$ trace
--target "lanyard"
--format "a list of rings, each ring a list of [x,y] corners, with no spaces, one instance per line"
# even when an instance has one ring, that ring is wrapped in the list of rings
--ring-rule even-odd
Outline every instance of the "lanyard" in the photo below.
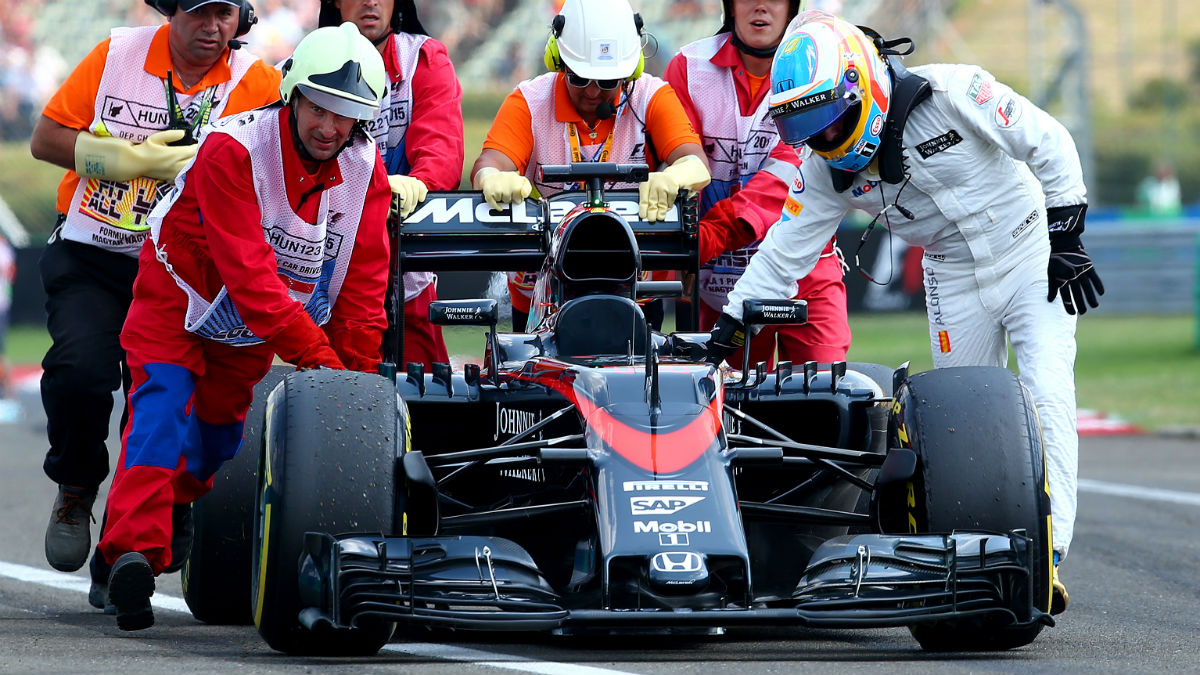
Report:
[[[207,88],[201,95],[198,113],[190,125],[185,120],[182,109],[176,97],[172,72],[168,71],[168,75],[164,83],[167,100],[169,119],[169,129],[183,129],[188,132],[187,137],[194,137],[194,132],[209,121],[212,111],[213,103],[218,85],[213,85]]]
[[[608,162],[614,138],[616,125],[625,107],[630,102],[627,94],[619,105],[613,118],[613,125],[601,147],[586,162]],[[577,123],[572,122],[567,124],[571,156],[571,161],[576,164],[584,161],[577,127]],[[582,181],[577,184],[581,189],[585,186]]]

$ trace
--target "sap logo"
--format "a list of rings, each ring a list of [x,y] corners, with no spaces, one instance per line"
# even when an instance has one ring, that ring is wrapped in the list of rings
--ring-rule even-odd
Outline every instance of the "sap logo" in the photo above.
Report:
[[[635,515],[668,515],[676,513],[692,505],[704,500],[704,497],[636,497],[630,497],[631,512]]]
[[[876,188],[879,185],[880,181],[870,181],[865,184],[854,189],[852,193],[854,197],[860,197]]]
[[[624,492],[663,491],[708,491],[709,487],[709,483],[705,481],[627,481],[623,483]]]
[[[711,521],[699,521],[691,522],[687,521],[661,522],[655,521],[634,521],[634,533],[711,533]]]
[[[703,559],[698,553],[690,551],[679,551],[677,552],[661,552],[651,557],[651,568],[655,571],[666,573],[694,573],[704,569]]]

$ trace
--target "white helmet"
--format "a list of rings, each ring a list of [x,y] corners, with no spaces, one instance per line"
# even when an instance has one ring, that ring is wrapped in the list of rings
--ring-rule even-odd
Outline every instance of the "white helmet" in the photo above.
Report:
[[[640,75],[644,67],[641,33],[641,19],[633,10],[627,0],[566,0],[559,15],[555,17],[545,52],[545,64],[549,70],[558,71],[569,69],[582,78],[597,80],[633,79]]]
[[[283,102],[290,103],[294,91],[298,91],[312,102],[339,115],[365,121],[371,120],[377,113],[388,90],[388,80],[382,57],[368,39],[362,36],[355,24],[346,22],[337,27],[322,27],[311,32],[300,41],[291,57],[284,63],[280,91]]]

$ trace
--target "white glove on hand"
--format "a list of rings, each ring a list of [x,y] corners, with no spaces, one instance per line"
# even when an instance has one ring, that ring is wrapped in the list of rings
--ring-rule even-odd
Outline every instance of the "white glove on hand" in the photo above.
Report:
[[[75,161],[76,171],[81,177],[98,178],[114,181],[127,181],[139,176],[145,176],[163,181],[172,181],[195,155],[199,145],[195,143],[173,147],[166,144],[181,140],[185,135],[185,130],[172,129],[152,133],[142,144],[135,144],[125,139],[97,136],[87,132],[78,134],[75,145]]]
[[[649,222],[664,220],[669,209],[673,206],[680,189],[687,188],[694,191],[702,189],[711,182],[711,174],[701,159],[694,155],[686,155],[676,160],[673,164],[660,172],[651,172],[647,180],[639,185],[639,218]]]
[[[491,208],[495,210],[501,210],[505,205],[517,203],[528,197],[532,191],[532,185],[526,177],[513,171],[501,171],[494,167],[484,167],[477,172],[473,181],[476,187],[481,190],[485,199]]]
[[[425,200],[428,192],[427,186],[419,179],[405,175],[388,175],[388,181],[392,192],[397,198],[398,204],[395,209],[401,219],[405,219],[414,211],[418,204]]]

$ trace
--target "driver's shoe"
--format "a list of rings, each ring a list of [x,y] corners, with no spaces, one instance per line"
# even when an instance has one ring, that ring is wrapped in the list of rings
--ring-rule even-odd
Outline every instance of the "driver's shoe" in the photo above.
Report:
[[[1069,596],[1064,584],[1060,581],[1057,564],[1053,569],[1052,583],[1053,589],[1050,610],[1050,615],[1057,615],[1062,613],[1067,609],[1069,602]]]
[[[59,485],[56,499],[52,507],[52,514],[44,536],[44,548],[47,561],[54,569],[65,572],[72,572],[81,568],[88,561],[88,555],[91,551],[90,524],[94,519],[91,510],[97,496],[97,491],[63,485]]]
[[[194,526],[191,503],[173,505],[172,514],[171,563],[164,568],[164,573],[173,573],[181,569],[190,553],[193,544]]]
[[[130,631],[148,628],[154,624],[154,616],[150,601],[155,589],[154,573],[146,557],[137,551],[121,555],[113,565],[108,580],[108,601],[114,605],[118,629],[126,631]]]

